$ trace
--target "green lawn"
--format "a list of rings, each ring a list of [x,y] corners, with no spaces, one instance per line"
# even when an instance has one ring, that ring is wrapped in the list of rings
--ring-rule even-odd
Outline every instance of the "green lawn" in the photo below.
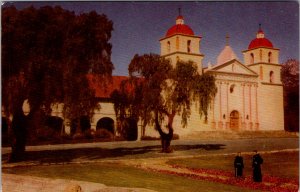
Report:
[[[130,187],[135,187],[151,189],[161,192],[168,192],[172,191],[181,192],[199,192],[197,191],[205,192],[216,192],[221,191],[234,192],[244,191],[242,192],[253,191],[233,186],[210,182],[196,180],[185,178],[178,176],[164,174],[141,170],[139,169],[118,164],[96,163],[92,164],[75,164],[61,165],[41,166],[23,167],[1,170],[5,173],[11,173],[15,174],[36,176],[52,178],[56,178],[71,179],[102,183],[109,186]]]
[[[280,152],[278,153],[266,154],[262,154],[264,161],[262,166],[262,170],[263,174],[266,174],[279,177],[286,178],[292,178],[299,179],[299,152]],[[184,167],[196,168],[219,169],[229,171],[233,171],[233,163],[235,155],[221,155],[217,156],[209,156],[196,158],[176,159],[168,161],[168,164],[186,166]],[[251,167],[252,163],[252,155],[242,155],[244,158],[244,163],[245,167],[244,171],[244,175],[252,175],[252,169]]]

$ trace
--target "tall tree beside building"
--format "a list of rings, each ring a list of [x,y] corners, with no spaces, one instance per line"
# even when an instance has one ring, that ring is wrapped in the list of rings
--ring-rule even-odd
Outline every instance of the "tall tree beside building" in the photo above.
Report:
[[[130,97],[120,104],[122,101],[115,99],[116,110],[120,112],[119,114],[125,113],[128,111],[134,111],[134,115],[142,120],[142,124],[145,128],[148,125],[154,125],[156,130],[159,132],[161,139],[163,152],[171,152],[170,145],[173,136],[174,129],[173,126],[173,121],[176,114],[180,114],[181,116],[183,126],[185,126],[190,115],[190,107],[193,102],[199,102],[199,114],[206,116],[210,101],[216,92],[214,77],[209,75],[199,75],[197,71],[197,66],[192,62],[187,62],[179,61],[174,69],[169,61],[155,54],[146,54],[141,56],[135,55],[129,66],[129,70],[131,86],[132,89]],[[163,119],[167,119],[167,130],[165,131],[161,126]],[[116,97],[123,94],[122,92],[118,94],[114,93]]]
[[[289,59],[284,63],[282,64],[281,75],[284,91],[284,106],[285,126],[285,130],[290,131],[299,131],[299,61],[298,61],[294,59]]]
[[[113,23],[104,15],[99,15],[95,11],[78,15],[73,12],[65,10],[58,6],[54,7],[46,6],[38,9],[31,7],[19,10],[12,6],[10,7],[2,7],[2,100],[2,104],[6,116],[12,116],[13,145],[12,160],[18,160],[24,154],[26,138],[25,134],[29,126],[31,129],[39,121],[38,114],[42,111],[49,114],[53,103],[64,103],[64,117],[70,119],[77,119],[83,115],[90,115],[93,110],[98,107],[97,103],[94,99],[94,90],[90,89],[86,76],[88,73],[92,73],[97,78],[106,79],[111,76],[113,68],[110,56],[112,47],[109,42],[113,28]],[[22,111],[23,102],[27,99],[30,106],[30,112],[27,118]]]

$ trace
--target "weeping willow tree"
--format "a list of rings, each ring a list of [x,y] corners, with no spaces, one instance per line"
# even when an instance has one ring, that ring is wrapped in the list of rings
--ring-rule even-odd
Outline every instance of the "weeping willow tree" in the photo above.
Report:
[[[167,152],[171,151],[170,147],[174,132],[173,123],[175,115],[180,113],[182,121],[182,125],[186,126],[191,113],[191,105],[195,102],[199,102],[199,114],[206,117],[210,102],[214,98],[216,91],[215,80],[213,76],[205,74],[201,76],[198,72],[197,67],[192,61],[184,62],[179,60],[174,68],[168,60],[155,54],[147,54],[140,56],[136,54],[129,65],[129,70],[130,78],[126,83],[130,85],[131,89],[121,89],[113,94],[125,100],[114,99],[116,113],[124,117],[128,112],[133,111],[136,118],[141,120],[143,127],[150,125],[154,125],[161,137],[162,151]],[[167,125],[167,133],[162,128],[162,121],[166,119]]]

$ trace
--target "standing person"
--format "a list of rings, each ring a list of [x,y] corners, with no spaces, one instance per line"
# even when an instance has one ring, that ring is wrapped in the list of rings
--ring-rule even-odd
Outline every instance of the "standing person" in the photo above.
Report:
[[[244,166],[243,161],[243,157],[241,156],[241,152],[238,152],[237,156],[235,158],[234,163],[235,173],[235,177],[242,177],[243,175],[243,170]]]
[[[253,157],[252,167],[253,169],[253,181],[256,182],[262,182],[261,164],[263,163],[263,159],[257,151],[258,150],[254,150],[255,154]]]

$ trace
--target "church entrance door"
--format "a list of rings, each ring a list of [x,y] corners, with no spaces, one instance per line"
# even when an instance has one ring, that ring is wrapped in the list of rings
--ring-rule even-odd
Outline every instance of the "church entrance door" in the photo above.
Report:
[[[239,128],[239,112],[235,110],[231,112],[230,115],[230,129],[234,130],[238,130]]]

